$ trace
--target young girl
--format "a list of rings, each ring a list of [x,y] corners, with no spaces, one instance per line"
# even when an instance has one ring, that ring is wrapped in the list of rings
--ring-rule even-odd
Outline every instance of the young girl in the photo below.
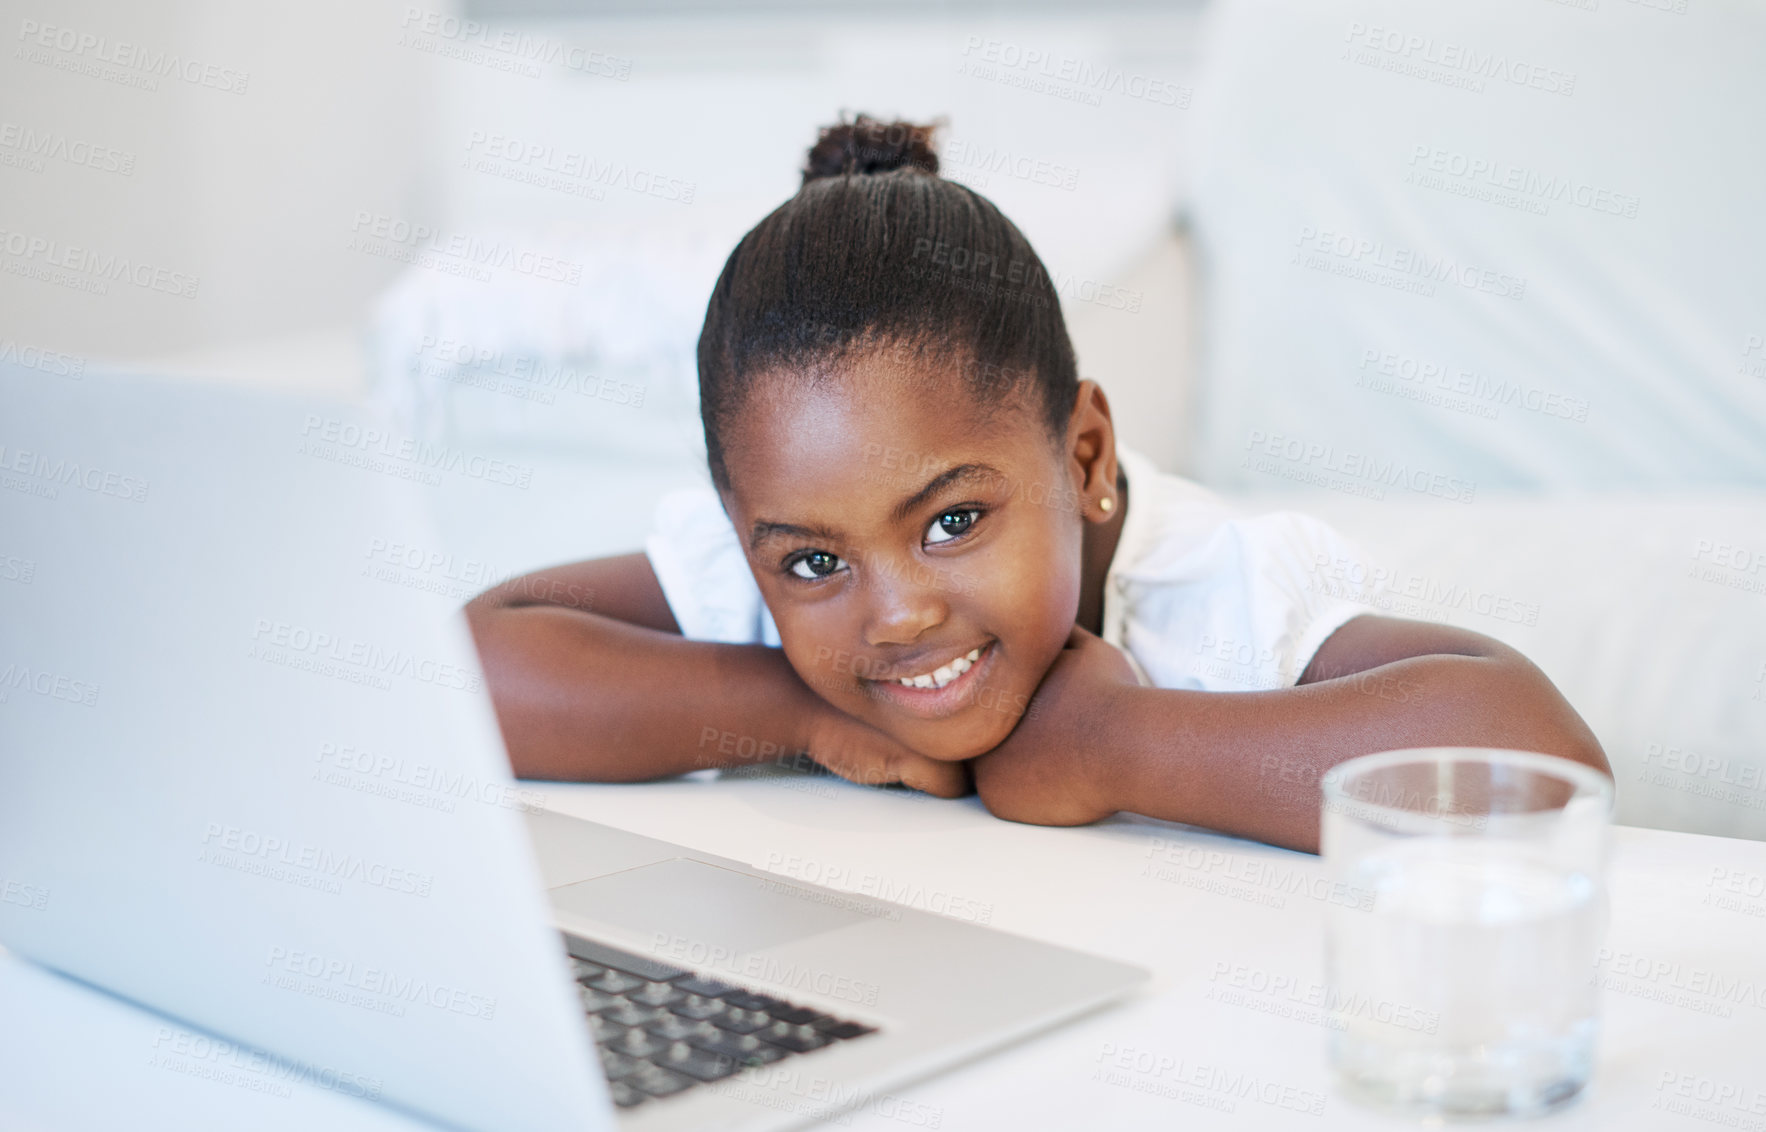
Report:
[[[629,781],[802,754],[857,782],[900,783],[949,798],[974,788],[993,814],[1025,823],[1082,824],[1124,810],[1315,851],[1320,775],[1333,764],[1370,751],[1432,744],[1515,747],[1557,754],[1608,771],[1597,739],[1539,670],[1510,647],[1466,629],[1382,617],[1327,583],[1358,555],[1326,525],[1292,512],[1241,518],[1209,492],[1116,445],[1109,402],[1095,381],[1081,381],[1050,279],[1022,234],[983,196],[938,176],[930,128],[865,118],[822,130],[797,193],[739,241],[713,290],[698,347],[702,418],[713,486],[665,497],[644,552],[558,567],[493,588],[467,607],[514,769],[520,777]]]

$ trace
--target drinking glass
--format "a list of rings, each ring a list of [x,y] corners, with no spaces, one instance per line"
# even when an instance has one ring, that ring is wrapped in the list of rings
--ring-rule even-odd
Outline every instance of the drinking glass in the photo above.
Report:
[[[1332,878],[1371,894],[1371,900],[1329,909],[1326,963],[1332,1014],[1331,1061],[1340,1089],[1353,1100],[1396,1113],[1431,1116],[1533,1115],[1557,1107],[1581,1091],[1591,1073],[1597,1030],[1596,954],[1606,927],[1605,864],[1614,784],[1605,774],[1566,759],[1532,752],[1476,748],[1394,750],[1349,760],[1324,775],[1321,851]]]

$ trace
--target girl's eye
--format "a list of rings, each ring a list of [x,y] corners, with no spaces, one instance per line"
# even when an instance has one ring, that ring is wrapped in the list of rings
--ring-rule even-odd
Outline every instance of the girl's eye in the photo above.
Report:
[[[981,511],[974,509],[948,511],[940,515],[929,527],[926,536],[927,543],[937,543],[951,540],[968,532],[979,517]]]
[[[841,560],[836,556],[827,552],[818,550],[809,552],[793,562],[790,567],[791,573],[801,578],[813,580],[831,575],[841,568]]]

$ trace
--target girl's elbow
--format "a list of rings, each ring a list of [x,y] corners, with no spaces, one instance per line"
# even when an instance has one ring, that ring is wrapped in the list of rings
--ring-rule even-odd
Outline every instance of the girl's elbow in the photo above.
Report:
[[[1529,749],[1565,758],[1598,771],[1610,779],[1614,776],[1603,747],[1592,731],[1575,711],[1561,697],[1557,697],[1556,711],[1541,712],[1544,718]]]
[[[1610,779],[1614,777],[1611,767],[1600,743],[1591,734],[1572,745],[1571,749],[1565,752],[1565,756],[1602,773]]]

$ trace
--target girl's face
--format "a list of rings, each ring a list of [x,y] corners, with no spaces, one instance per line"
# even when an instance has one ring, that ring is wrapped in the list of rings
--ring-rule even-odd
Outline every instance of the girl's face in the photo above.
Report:
[[[1070,634],[1079,602],[1088,481],[1116,474],[1107,410],[1102,409],[1102,456],[1096,427],[1056,449],[1031,402],[983,406],[968,392],[961,376],[932,381],[922,367],[881,353],[844,364],[839,376],[813,381],[790,375],[763,380],[723,438],[730,482],[724,501],[795,672],[828,702],[933,758],[960,760],[990,751],[1010,732]],[[1082,388],[1081,405],[1103,403]]]

